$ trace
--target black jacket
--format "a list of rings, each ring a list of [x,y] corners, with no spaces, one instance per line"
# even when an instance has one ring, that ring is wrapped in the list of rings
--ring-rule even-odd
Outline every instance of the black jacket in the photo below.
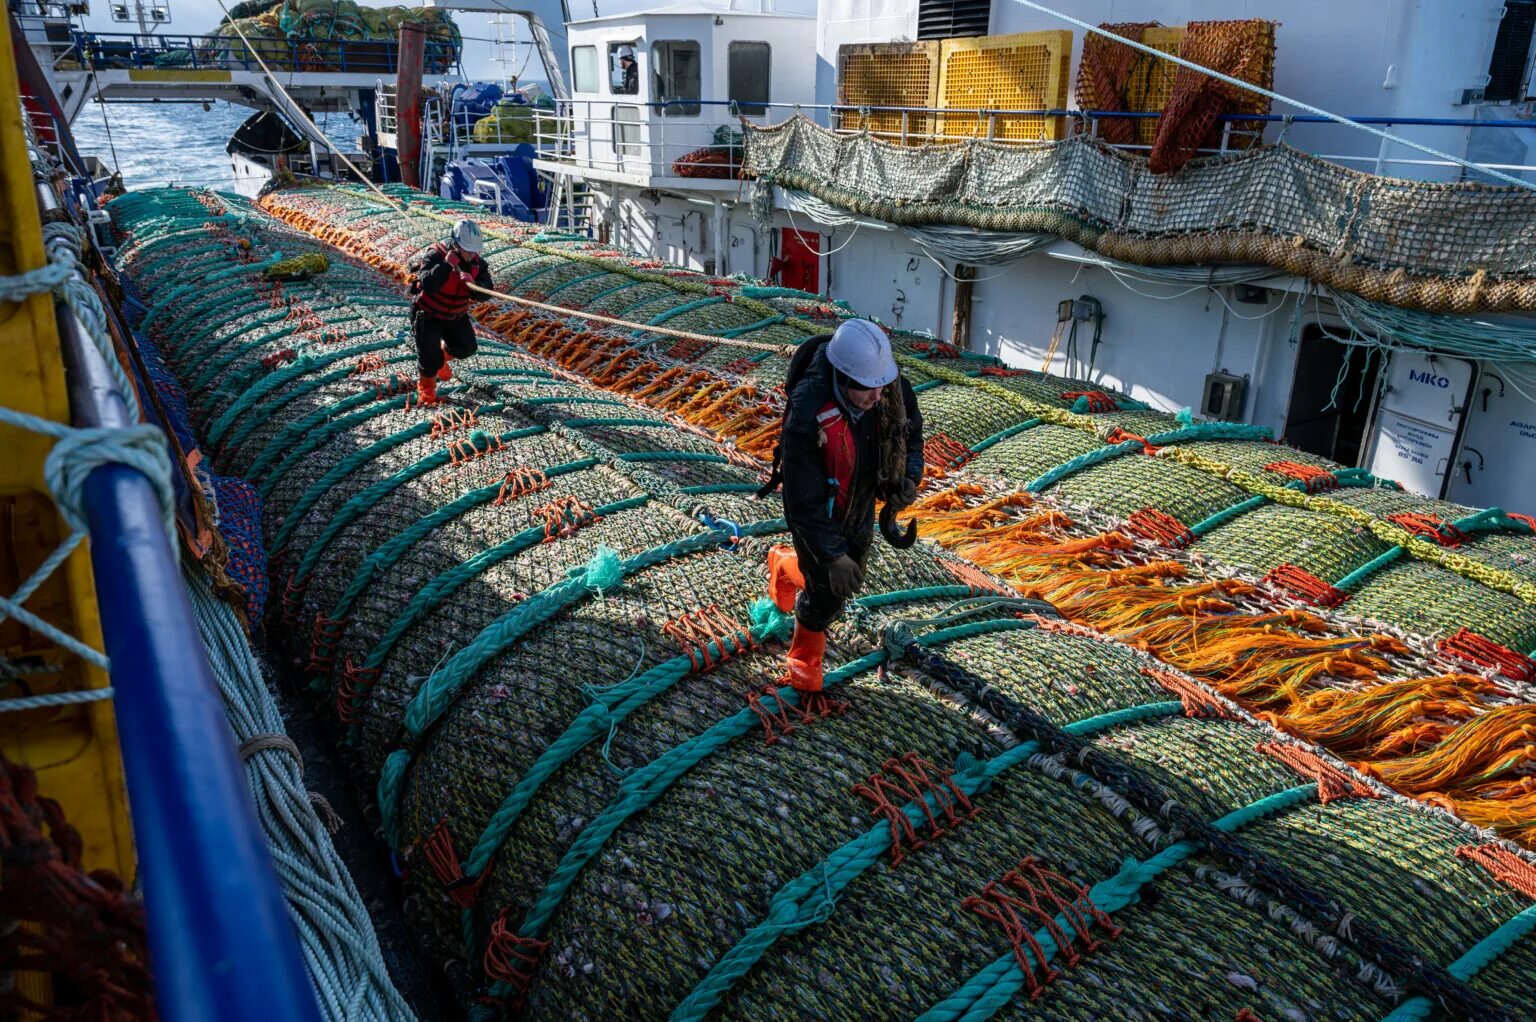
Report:
[[[867,542],[873,528],[876,477],[879,456],[878,413],[874,408],[854,420],[840,394],[835,396],[855,437],[856,459],[850,497],[840,521],[828,515],[829,490],[816,415],[834,397],[836,372],[828,361],[824,344],[789,396],[786,419],[781,440],[782,487],[786,519],[795,535],[825,564],[847,553],[849,536]],[[903,377],[898,377],[908,418],[906,476],[920,484],[923,470],[922,421],[913,390]]]
[[[452,246],[440,247],[433,245],[410,261],[409,268],[415,271],[419,289],[426,293],[437,292],[447,282],[453,269],[447,261],[447,256]],[[494,286],[486,261],[481,254],[474,257],[472,278],[477,286],[491,290]]]

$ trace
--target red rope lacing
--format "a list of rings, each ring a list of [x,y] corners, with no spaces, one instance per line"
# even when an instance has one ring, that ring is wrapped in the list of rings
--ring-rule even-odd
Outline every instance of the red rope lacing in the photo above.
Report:
[[[466,877],[455,851],[445,816],[422,843],[422,851],[429,866],[452,900],[462,908],[473,907],[486,873],[474,878]]]
[[[1436,645],[1442,651],[1496,671],[1516,681],[1528,682],[1536,679],[1536,661],[1462,627],[1452,635],[1441,639]]]
[[[963,357],[959,348],[951,344],[943,342],[918,342],[911,345],[911,350],[930,354],[935,357],[940,358],[958,359]]]
[[[1427,514],[1403,512],[1386,515],[1386,520],[1399,525],[1419,537],[1433,540],[1441,546],[1450,547],[1457,547],[1469,539],[1468,535],[1450,522]]]
[[[1178,697],[1183,705],[1185,716],[1200,718],[1230,718],[1231,714],[1226,706],[1218,700],[1214,694],[1200,687],[1197,683],[1172,672],[1151,668],[1143,668],[1141,672]]]
[[[1496,880],[1510,887],[1530,899],[1536,899],[1536,867],[1510,850],[1494,844],[1459,847],[1455,853],[1457,857],[1481,866]]]
[[[953,439],[943,432],[938,432],[925,441],[923,449],[925,465],[944,473],[955,471],[964,465],[976,455],[971,450]]]
[[[817,719],[846,713],[850,705],[845,701],[832,698],[824,692],[799,692],[798,705],[791,705],[779,696],[779,689],[771,684],[748,693],[746,700],[748,708],[759,718],[765,733],[764,745],[771,745],[791,733],[799,726]],[[771,710],[763,704],[765,697],[773,697],[776,708]]]
[[[1264,465],[1265,469],[1303,482],[1307,492],[1311,493],[1337,488],[1339,484],[1336,476],[1330,471],[1320,468],[1286,460],[1281,460]]]
[[[279,366],[295,360],[297,356],[294,348],[285,348],[275,353],[263,356],[261,360],[262,366],[268,370],[274,370]]]
[[[371,352],[361,357],[350,371],[349,376],[361,376],[374,372],[382,370],[385,365],[384,359],[376,352]]]
[[[1090,413],[1099,413],[1115,411],[1119,410],[1118,403],[1109,395],[1101,391],[1093,390],[1091,391],[1074,391],[1061,393],[1060,398],[1070,404],[1075,404],[1078,399],[1083,398],[1087,400],[1088,409]]]
[[[377,667],[367,668],[355,663],[349,655],[344,660],[341,676],[337,684],[336,701],[336,712],[340,722],[349,725],[357,722],[361,713],[361,703],[378,679],[380,671]]]
[[[726,375],[745,375],[751,372],[757,365],[751,356],[743,356],[728,363],[719,370]]]
[[[984,919],[999,925],[1008,939],[1031,1000],[1038,998],[1045,987],[1061,974],[1050,965],[1034,930],[1044,929],[1053,942],[1065,967],[1076,967],[1084,953],[1092,953],[1102,945],[1092,934],[1092,927],[1098,925],[1109,939],[1118,938],[1123,931],[1108,915],[1094,905],[1087,890],[1029,856],[999,881],[989,882],[979,895],[969,896],[960,904]],[[1066,921],[1070,935],[1057,919]]]
[[[557,538],[569,535],[602,519],[589,503],[574,496],[566,496],[531,510],[533,516],[542,520],[544,528],[544,542],[552,542]]]
[[[469,429],[479,424],[476,411],[472,409],[449,408],[433,416],[432,421],[433,425],[428,435],[434,437],[443,437],[456,430]]]
[[[306,670],[313,674],[329,674],[334,667],[335,649],[347,619],[331,619],[322,613],[317,613],[313,622],[309,658]]]
[[[300,580],[295,575],[290,577],[286,585],[281,601],[281,612],[284,622],[290,625],[294,624],[303,606],[303,600],[307,587],[308,578]]]
[[[1288,766],[1302,776],[1318,783],[1319,802],[1325,804],[1334,799],[1355,797],[1368,798],[1380,798],[1378,792],[1354,778],[1339,768],[1323,760],[1315,753],[1299,745],[1282,742],[1268,742],[1257,744],[1256,750]]]
[[[1030,375],[1030,371],[1021,369],[1013,369],[995,366],[987,366],[980,371],[983,376],[1003,378]]]
[[[1195,538],[1191,530],[1175,517],[1152,507],[1146,507],[1132,514],[1127,521],[1127,528],[1138,536],[1176,548],[1182,548],[1193,542]]]
[[[748,631],[722,611],[714,604],[686,613],[663,625],[663,633],[677,642],[689,658],[692,670],[698,672],[712,668],[718,663],[749,650],[755,645]],[[718,653],[711,653],[710,646],[712,641],[717,648]]]
[[[1118,426],[1112,429],[1106,438],[1106,444],[1115,445],[1131,440],[1137,441],[1142,446],[1144,454],[1155,455],[1160,448],[1152,444],[1143,436],[1128,431]]]
[[[870,775],[865,782],[852,786],[851,793],[869,801],[874,815],[886,819],[891,831],[890,865],[894,868],[901,863],[908,849],[915,850],[947,833],[977,811],[968,798],[952,781],[952,771],[941,769],[911,751],[899,757],[892,757],[883,763],[880,772]],[[915,804],[923,812],[928,839],[919,838],[917,828],[901,807],[909,803]]]
[[[508,984],[516,991],[512,1006],[515,1010],[520,1008],[534,973],[550,946],[549,942],[521,936],[515,933],[508,920],[508,910],[504,910],[492,924],[482,966],[486,976],[493,980]]]
[[[500,506],[527,494],[549,488],[552,484],[541,470],[521,464],[504,475],[497,497],[493,501],[493,506]]]
[[[677,340],[662,353],[664,357],[682,361],[691,360],[703,352],[708,346],[704,342],[690,338],[682,338]]]
[[[1264,577],[1264,581],[1288,591],[1315,605],[1322,607],[1335,607],[1348,599],[1349,594],[1327,583],[1316,576],[1294,565],[1281,563]]]

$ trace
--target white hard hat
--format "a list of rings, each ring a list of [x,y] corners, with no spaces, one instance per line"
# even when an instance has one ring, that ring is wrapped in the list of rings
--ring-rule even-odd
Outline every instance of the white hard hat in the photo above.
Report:
[[[453,241],[459,247],[468,252],[477,254],[481,252],[483,244],[483,238],[481,230],[475,222],[465,219],[457,222],[453,230]]]
[[[860,319],[850,319],[840,324],[827,345],[827,357],[832,366],[851,378],[863,388],[878,388],[893,382],[898,377],[898,369],[886,334],[871,321]]]
[[[625,45],[621,45],[617,51],[617,57],[621,59],[627,58],[634,59],[634,52],[631,46]]]

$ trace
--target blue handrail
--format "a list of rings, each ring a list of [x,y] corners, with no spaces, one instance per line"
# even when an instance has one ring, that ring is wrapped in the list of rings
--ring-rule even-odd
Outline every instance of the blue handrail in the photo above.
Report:
[[[102,630],[108,658],[147,918],[158,1013],[166,1022],[288,1022],[320,1022],[320,1013],[225,714],[152,483],[135,468],[108,463],[91,471],[82,486]],[[72,312],[61,307],[59,323],[74,425],[119,428],[133,423],[103,359]]]

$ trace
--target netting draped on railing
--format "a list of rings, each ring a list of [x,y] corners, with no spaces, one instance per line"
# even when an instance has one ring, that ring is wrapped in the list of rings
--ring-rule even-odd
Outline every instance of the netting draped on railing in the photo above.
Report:
[[[1086,137],[1026,146],[977,141],[915,147],[890,144],[867,134],[837,134],[801,116],[767,128],[746,124],[743,175],[756,178],[759,190],[774,185],[797,189],[854,213],[907,226],[951,224],[991,231],[1038,232],[1059,236],[1116,259],[1152,265],[1211,263],[1261,264],[1376,301],[1434,312],[1536,309],[1536,198],[1528,190],[1467,182],[1448,184],[1379,177],[1352,171],[1282,144],[1195,160],[1173,175],[1153,174],[1145,160]]]

